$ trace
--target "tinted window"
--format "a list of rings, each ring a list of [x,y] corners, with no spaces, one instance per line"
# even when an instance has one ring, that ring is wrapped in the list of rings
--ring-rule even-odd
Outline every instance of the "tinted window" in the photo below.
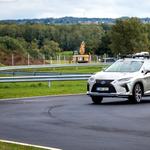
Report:
[[[113,59],[106,59],[106,62],[115,62],[115,60]]]
[[[113,64],[106,69],[105,71],[108,72],[134,72],[139,71],[143,63],[142,61],[128,61],[124,60],[122,61],[118,61]]]

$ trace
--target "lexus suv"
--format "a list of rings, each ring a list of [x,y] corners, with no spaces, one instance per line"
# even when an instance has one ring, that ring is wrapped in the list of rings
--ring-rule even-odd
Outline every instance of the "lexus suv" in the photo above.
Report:
[[[94,103],[100,103],[103,99],[103,97],[114,97],[127,98],[131,101],[135,103],[139,103],[141,101],[141,97],[144,96],[150,96],[150,64],[149,55],[139,54],[138,52],[138,55],[132,55],[122,56],[122,59],[120,59],[102,71],[97,73],[93,75],[88,79],[87,88],[87,95],[89,95]]]

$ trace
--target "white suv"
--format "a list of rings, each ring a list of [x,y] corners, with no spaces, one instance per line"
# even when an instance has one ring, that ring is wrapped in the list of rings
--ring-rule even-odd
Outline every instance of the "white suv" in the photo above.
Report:
[[[94,103],[100,103],[103,99],[103,97],[118,97],[127,98],[131,101],[137,103],[141,102],[141,97],[144,96],[150,96],[150,64],[149,55],[144,55],[144,57],[142,53],[142,55],[132,55],[122,56],[125,57],[133,57],[131,58],[126,58],[120,59],[114,63],[104,70],[93,75],[89,78],[87,85],[87,95],[89,95]]]

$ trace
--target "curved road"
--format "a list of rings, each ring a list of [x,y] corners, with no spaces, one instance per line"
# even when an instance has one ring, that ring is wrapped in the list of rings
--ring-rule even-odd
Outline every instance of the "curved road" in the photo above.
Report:
[[[144,98],[140,104],[132,104],[128,103],[127,99],[115,98],[104,98],[101,104],[97,105],[93,104],[88,96],[84,94],[80,94],[82,95],[54,96],[40,97],[28,98],[5,100],[0,101],[0,139],[19,142],[39,145],[57,148],[65,150],[102,150],[106,149],[117,150],[124,150],[128,149],[137,150],[149,150],[150,146],[150,97]]]

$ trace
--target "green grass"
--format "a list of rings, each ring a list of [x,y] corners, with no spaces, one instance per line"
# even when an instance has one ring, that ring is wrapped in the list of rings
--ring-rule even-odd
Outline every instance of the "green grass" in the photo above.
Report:
[[[28,146],[24,146],[15,144],[6,143],[0,142],[0,150],[44,150],[46,149],[37,148]]]
[[[17,98],[26,97],[39,96],[54,95],[69,94],[86,93],[86,85],[87,81],[52,81],[54,82],[50,82],[51,87],[49,89],[48,84],[48,82],[28,82],[22,83],[1,83],[0,86],[0,99]]]
[[[0,83],[0,99],[18,98],[25,97],[39,96],[54,95],[69,94],[73,94],[86,93],[87,87],[87,80],[82,80],[80,81],[54,81],[50,82],[50,89],[48,86],[48,82],[29,82],[11,83]],[[92,73],[97,72],[102,70],[102,66],[82,66],[77,69],[74,67],[63,67],[55,68],[55,70],[54,72],[52,68],[42,68],[36,69],[36,72],[46,72],[65,73]],[[33,69],[26,69],[24,70],[19,70],[22,71],[33,71]],[[6,76],[12,76],[10,75],[0,75],[1,77]]]
[[[99,66],[79,66],[77,70],[76,67],[55,67],[55,71],[53,71],[53,68],[38,68],[34,71],[39,72],[44,72],[59,73],[91,73],[98,72],[102,70],[102,66],[101,65]],[[34,72],[33,71],[33,69],[20,69],[20,71]],[[108,66],[103,66],[106,67]]]

